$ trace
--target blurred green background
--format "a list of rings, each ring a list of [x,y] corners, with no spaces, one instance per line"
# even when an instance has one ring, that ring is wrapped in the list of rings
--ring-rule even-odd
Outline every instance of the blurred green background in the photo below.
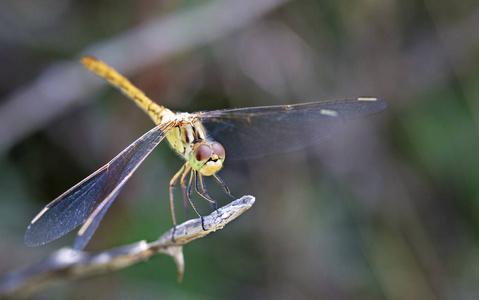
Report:
[[[23,245],[23,234],[30,220],[43,206],[101,166],[153,126],[150,120],[121,94],[83,69],[77,60],[84,54],[94,55],[115,67],[151,98],[173,110],[186,111],[294,103],[362,96],[379,96],[390,105],[384,113],[350,122],[337,137],[326,143],[304,151],[238,163],[227,162],[220,174],[235,195],[253,194],[257,200],[253,208],[224,229],[185,246],[186,271],[183,283],[176,283],[176,269],[171,257],[160,256],[119,272],[53,287],[36,295],[34,299],[149,299],[153,298],[204,299],[479,299],[479,141],[478,136],[479,98],[479,5],[478,1],[388,0],[342,1],[305,0],[185,1],[141,1],[7,0],[0,4],[0,274],[40,260],[56,249],[73,243],[74,233],[42,247],[30,248]],[[172,226],[168,201],[168,183],[183,162],[164,142],[142,164],[110,209],[86,250],[99,251],[145,239],[151,242]],[[209,188],[222,206],[230,200],[210,181]],[[181,198],[177,197],[178,217],[182,221]]]

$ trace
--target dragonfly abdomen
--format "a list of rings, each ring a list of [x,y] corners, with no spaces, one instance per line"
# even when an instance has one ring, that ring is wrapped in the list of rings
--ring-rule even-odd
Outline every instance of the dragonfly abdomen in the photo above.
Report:
[[[115,87],[132,100],[146,113],[150,116],[150,117],[157,125],[164,122],[165,117],[169,116],[170,117],[175,114],[163,106],[159,105],[150,99],[140,90],[133,85],[130,81],[103,62],[91,56],[87,56],[82,59],[82,64],[89,70],[98,76],[106,79],[111,85]]]

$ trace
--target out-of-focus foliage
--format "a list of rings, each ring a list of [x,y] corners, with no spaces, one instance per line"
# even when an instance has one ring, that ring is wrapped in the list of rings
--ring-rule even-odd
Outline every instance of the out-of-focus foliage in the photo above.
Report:
[[[41,299],[142,299],[161,298],[247,299],[314,299],[442,299],[479,298],[479,138],[479,86],[478,41],[479,2],[475,1],[390,0],[346,1],[301,0],[288,2],[257,21],[221,39],[178,53],[167,61],[156,62],[129,77],[134,84],[159,103],[174,110],[191,111],[236,107],[293,103],[371,95],[383,98],[390,105],[385,112],[367,119],[351,122],[334,140],[305,151],[240,163],[227,162],[220,174],[235,195],[251,194],[258,198],[254,208],[224,230],[185,247],[186,271],[183,283],[177,284],[174,262],[166,255],[117,273],[51,288],[37,296]],[[106,162],[154,125],[120,93],[106,86],[98,93],[92,94],[5,150],[0,158],[0,274],[37,260],[61,246],[72,244],[72,234],[39,249],[23,246],[23,233],[31,218],[43,206]],[[0,111],[8,97],[37,78],[48,65],[61,60],[72,60],[85,48],[155,20],[208,4],[202,1],[90,1],[58,0],[39,1],[1,1],[0,7]],[[140,167],[110,209],[86,250],[95,251],[144,239],[152,240],[171,226],[167,184],[183,162],[164,143]],[[209,189],[221,205],[229,200],[211,180]],[[29,123],[29,116],[14,116],[18,124]],[[178,219],[184,218],[178,193]],[[53,108],[46,106],[34,113],[41,114]],[[234,18],[235,14],[222,5],[224,12]],[[142,52],[141,45],[125,45]]]

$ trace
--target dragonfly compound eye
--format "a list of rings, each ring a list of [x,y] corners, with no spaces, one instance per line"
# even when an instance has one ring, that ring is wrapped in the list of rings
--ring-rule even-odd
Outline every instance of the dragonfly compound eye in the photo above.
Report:
[[[195,158],[196,160],[202,162],[207,161],[211,156],[213,151],[211,147],[207,145],[203,144],[201,145],[199,145],[195,150],[195,154],[194,152]]]
[[[224,159],[225,157],[225,150],[221,144],[217,142],[213,142],[211,146],[213,151],[218,157],[220,159]]]

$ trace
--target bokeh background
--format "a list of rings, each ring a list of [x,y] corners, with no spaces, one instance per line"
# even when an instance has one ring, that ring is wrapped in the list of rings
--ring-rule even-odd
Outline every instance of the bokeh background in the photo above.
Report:
[[[251,193],[257,200],[253,208],[224,229],[185,246],[186,271],[183,283],[176,283],[176,268],[170,256],[159,256],[130,268],[107,275],[56,286],[35,295],[35,299],[226,299],[479,299],[479,141],[478,137],[479,105],[479,5],[478,1],[388,0],[340,1],[309,0],[179,1],[141,1],[5,0],[0,2],[0,274],[37,261],[59,248],[71,244],[75,234],[36,249],[23,246],[23,234],[31,218],[46,204],[111,159],[154,124],[124,96],[82,68],[77,60],[84,54],[94,55],[115,67],[154,100],[174,110],[187,111],[293,103],[374,95],[385,99],[389,106],[382,114],[350,122],[334,140],[304,151],[238,163],[227,162],[220,174],[237,197]],[[87,248],[88,251],[99,251],[145,239],[151,241],[171,227],[167,188],[170,179],[183,162],[163,143],[142,164],[110,209]],[[210,190],[223,206],[229,199],[210,181]]]

